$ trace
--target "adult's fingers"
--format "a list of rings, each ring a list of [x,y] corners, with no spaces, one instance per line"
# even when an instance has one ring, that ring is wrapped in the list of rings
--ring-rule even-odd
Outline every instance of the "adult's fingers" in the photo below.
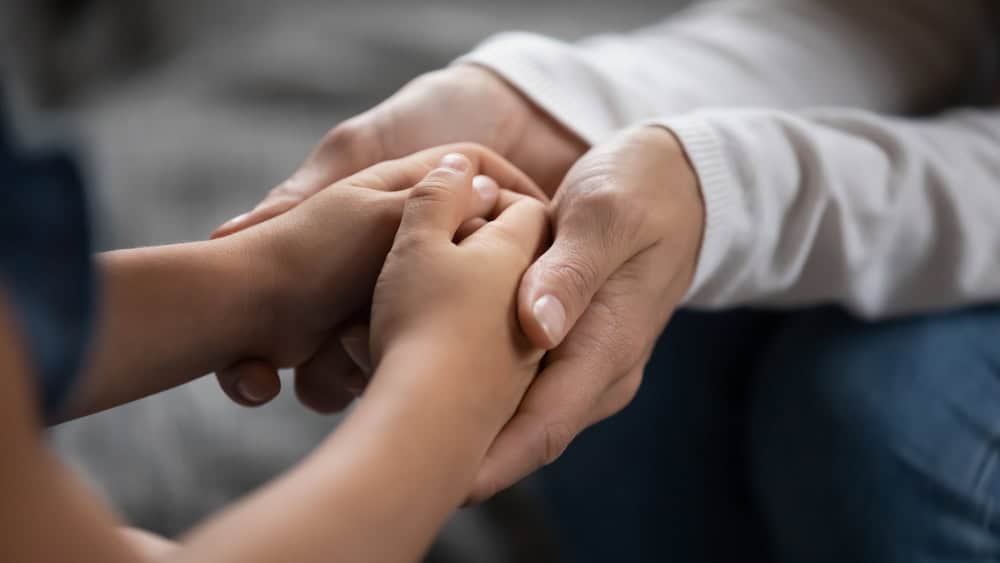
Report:
[[[255,208],[228,221],[214,231],[211,238],[219,238],[245,229],[286,212],[314,194],[336,181],[355,173],[383,159],[383,149],[372,123],[372,114],[368,112],[339,125],[326,134],[306,160],[292,176],[271,190]]]
[[[655,338],[654,317],[649,311],[655,292],[636,284],[632,271],[612,278],[579,320],[563,345],[551,352],[543,369],[529,388],[517,411],[492,444],[477,476],[470,500],[484,500],[558,458],[574,438],[587,427],[613,414],[628,404],[638,387],[642,370],[649,355],[651,338]]]
[[[381,191],[397,191],[411,187],[425,177],[430,171],[439,166],[441,159],[448,154],[457,153],[466,156],[472,163],[472,167],[477,173],[492,178],[500,188],[532,196],[543,201],[549,200],[545,194],[531,178],[500,155],[485,146],[474,143],[454,143],[425,150],[397,159],[380,162],[344,179],[343,185],[366,189],[373,189]]]
[[[282,214],[295,207],[309,196],[305,194],[294,194],[282,192],[276,192],[281,186],[270,192],[260,204],[252,210],[232,218],[218,227],[211,233],[210,238],[215,239],[233,234]]]
[[[610,211],[599,202],[587,202],[577,211],[568,213],[557,207],[555,222],[555,242],[526,272],[519,290],[519,314],[524,332],[535,345],[547,349],[557,347],[588,308],[592,299],[612,274],[634,254],[629,242],[607,227]]]
[[[277,370],[267,361],[251,359],[241,361],[232,366],[217,372],[216,377],[219,384],[228,397],[238,404],[249,407],[260,406],[270,401],[280,393],[281,383]]]
[[[351,389],[355,385],[360,373],[342,346],[339,338],[329,337],[310,359],[295,369],[295,391],[300,402],[307,407],[324,414],[339,412],[348,406],[355,396]]]
[[[489,449],[477,475],[470,497],[470,503],[483,501],[558,458],[574,438],[590,424],[593,409],[608,388],[608,383],[597,377],[595,368],[593,355],[556,360],[548,365],[533,382],[516,413],[499,434]]]
[[[212,239],[232,234],[282,214],[329,185],[383,159],[382,144],[375,132],[372,115],[369,111],[342,123],[327,133],[294,174],[269,192],[255,208],[224,223],[212,233]]]
[[[342,330],[339,335],[341,345],[347,354],[358,368],[365,374],[370,375],[373,373],[373,366],[371,358],[370,345],[370,326],[366,323],[356,323]]]

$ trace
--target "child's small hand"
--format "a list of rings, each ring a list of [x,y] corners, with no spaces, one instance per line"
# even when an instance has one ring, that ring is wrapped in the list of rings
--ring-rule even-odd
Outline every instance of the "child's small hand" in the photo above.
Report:
[[[429,386],[458,400],[451,402],[470,408],[468,423],[482,422],[493,436],[510,417],[536,372],[543,351],[534,348],[522,334],[518,320],[517,293],[522,274],[541,251],[549,236],[545,205],[532,197],[502,191],[497,216],[463,238],[463,212],[473,194],[471,182],[475,172],[469,159],[459,154],[450,154],[412,190],[405,205],[401,225],[377,283],[373,302],[371,332],[372,357],[376,364],[392,356],[403,365],[433,366],[434,380],[408,383]],[[384,376],[400,377],[397,371]]]
[[[498,188],[541,194],[537,187],[521,172],[494,153],[478,145],[464,144],[424,151],[402,159],[380,163],[332,185],[286,214],[226,238],[253,262],[254,286],[262,286],[267,297],[256,319],[245,359],[257,358],[264,361],[246,362],[255,378],[264,380],[275,393],[279,385],[274,367],[296,367],[296,388],[304,402],[322,411],[339,410],[351,397],[342,380],[353,366],[337,338],[340,325],[355,315],[367,313],[375,282],[395,236],[410,189],[432,170],[446,153],[460,151],[470,157],[479,176],[460,213],[464,218],[485,216],[496,208]],[[246,368],[239,369],[239,377],[219,376],[229,395],[240,398],[238,382],[248,377]]]

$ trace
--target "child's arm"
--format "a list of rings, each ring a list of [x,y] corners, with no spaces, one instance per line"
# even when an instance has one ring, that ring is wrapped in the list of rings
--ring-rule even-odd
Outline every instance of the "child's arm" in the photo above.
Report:
[[[500,216],[458,244],[452,242],[471,191],[471,169],[464,172],[436,171],[412,193],[392,252],[379,279],[373,310],[373,349],[378,362],[373,382],[361,403],[331,438],[295,470],[198,530],[165,557],[171,561],[227,563],[362,561],[416,561],[450,512],[461,503],[492,439],[512,414],[536,370],[542,351],[532,350],[518,328],[515,296],[520,276],[543,245],[548,227],[541,203],[505,193]],[[0,559],[15,561],[94,561],[118,563],[152,560],[135,552],[114,532],[114,518],[84,494],[82,489],[42,447],[30,409],[32,389],[12,331],[0,309],[0,368],[12,381],[0,396],[0,437],[11,454],[0,468],[0,520],[7,539],[0,548]]]
[[[90,362],[73,399],[72,417],[87,414],[170,388],[222,367],[235,358],[251,352],[255,329],[268,314],[268,304],[274,292],[261,259],[248,249],[247,241],[227,240],[124,250],[105,253],[96,258],[100,281],[99,314]]]
[[[253,498],[236,511],[191,536],[191,553],[211,553],[210,561],[278,561],[413,561],[425,550],[448,515],[465,500],[489,445],[512,415],[536,372],[543,351],[532,348],[519,329],[516,306],[517,286],[524,271],[541,250],[548,232],[544,208],[538,200],[506,193],[501,197],[501,215],[458,244],[453,242],[469,192],[469,174],[440,170],[431,174],[410,196],[395,243],[379,278],[374,297],[372,317],[372,347],[377,370],[358,407],[322,448],[279,484]],[[260,538],[244,542],[219,542],[259,525],[261,514],[283,514],[270,522]],[[299,499],[301,515],[291,518],[289,499]]]
[[[69,418],[87,414],[167,389],[245,358],[262,358],[281,368],[306,362],[334,327],[368,303],[374,282],[393,239],[406,196],[405,188],[412,186],[450,150],[462,149],[474,157],[482,172],[495,178],[501,187],[530,192],[536,189],[525,176],[491,152],[476,146],[463,145],[429,150],[401,160],[383,163],[337,183],[298,208],[266,224],[219,240],[109,252],[98,257],[101,290],[97,333],[90,366],[65,415]],[[478,216],[494,207],[495,196],[473,200],[468,216]]]

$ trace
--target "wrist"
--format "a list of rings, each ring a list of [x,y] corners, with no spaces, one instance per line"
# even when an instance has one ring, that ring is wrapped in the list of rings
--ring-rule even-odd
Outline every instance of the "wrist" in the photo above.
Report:
[[[373,383],[365,397],[402,397],[407,404],[419,405],[444,425],[462,425],[466,436],[493,437],[509,416],[509,408],[516,404],[517,398],[503,391],[508,387],[502,379],[511,376],[494,362],[490,365],[482,360],[485,348],[464,342],[459,335],[445,335],[441,331],[425,330],[418,334],[398,338],[380,354]],[[462,344],[449,346],[449,342]]]
[[[226,290],[221,292],[226,300],[226,331],[233,343],[233,357],[228,365],[237,361],[250,358],[270,359],[268,351],[268,328],[273,326],[278,305],[287,289],[281,279],[281,271],[271,261],[265,238],[255,228],[223,238],[210,241],[212,254],[207,260],[214,260],[222,272],[222,283]]]
[[[652,147],[654,158],[658,155],[664,167],[657,174],[657,178],[669,178],[663,189],[667,209],[662,209],[659,216],[671,218],[665,224],[663,240],[672,241],[680,270],[674,281],[682,287],[682,295],[686,295],[693,283],[705,234],[706,216],[706,204],[697,172],[684,144],[674,131],[658,124],[650,124],[637,130],[641,143]]]
[[[295,365],[311,355],[310,343],[318,343],[334,328],[370,301],[374,285],[398,228],[405,199],[397,193],[334,185],[315,195],[295,209],[255,227],[231,236],[234,252],[244,256],[242,263],[245,280],[244,315],[248,317],[248,356],[270,360],[275,365]]]

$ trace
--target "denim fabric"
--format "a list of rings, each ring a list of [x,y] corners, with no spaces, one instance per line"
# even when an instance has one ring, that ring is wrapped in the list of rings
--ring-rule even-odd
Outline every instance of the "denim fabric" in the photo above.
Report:
[[[1000,307],[983,308],[877,324],[865,324],[838,310],[826,308],[784,315],[740,311],[716,314],[679,313],[661,338],[636,401],[622,413],[579,436],[563,457],[544,472],[546,490],[574,561],[681,561],[689,563],[720,561],[803,563],[845,562],[910,563],[997,560],[1000,556],[1000,474],[997,469],[1000,440]]]
[[[64,400],[78,373],[85,348],[92,311],[94,282],[89,247],[90,236],[86,216],[86,205],[79,173],[70,157],[58,151],[29,153],[16,147],[4,122],[3,108],[0,106],[0,283],[11,301],[23,331],[37,377],[45,414],[51,420]]]

